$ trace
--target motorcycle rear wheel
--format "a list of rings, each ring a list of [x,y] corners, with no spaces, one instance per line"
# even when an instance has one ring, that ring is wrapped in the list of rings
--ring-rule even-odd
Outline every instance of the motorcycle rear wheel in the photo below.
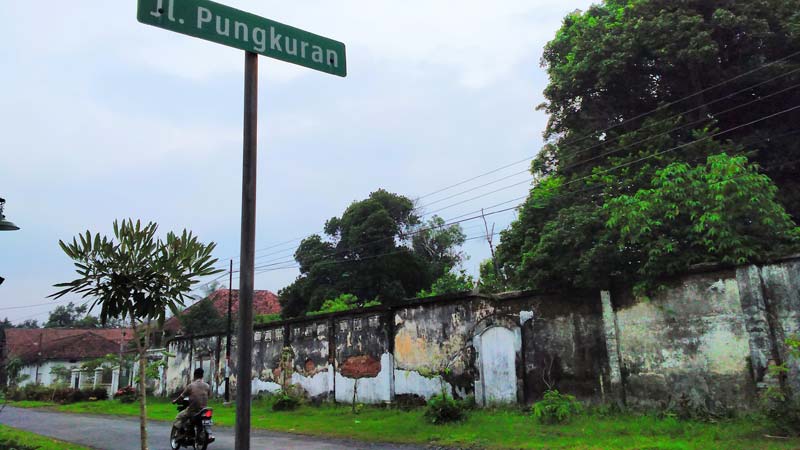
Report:
[[[194,450],[206,450],[208,446],[208,435],[203,428],[198,426],[195,431],[194,447],[193,445]]]

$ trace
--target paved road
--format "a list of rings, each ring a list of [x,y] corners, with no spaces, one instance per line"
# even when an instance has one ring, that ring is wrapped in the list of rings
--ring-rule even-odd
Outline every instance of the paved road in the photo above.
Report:
[[[6,407],[0,414],[0,423],[66,441],[80,444],[98,449],[121,450],[139,450],[139,429],[138,418],[121,418],[105,416],[83,415]],[[419,447],[384,444],[368,444],[360,442],[332,439],[324,439],[258,430],[251,433],[251,446],[252,450],[271,449],[309,449],[332,450],[377,449],[406,450],[419,449]],[[152,421],[148,425],[150,450],[169,449],[170,423]],[[216,442],[209,446],[209,450],[234,450],[234,434],[232,428],[222,427],[215,427]]]

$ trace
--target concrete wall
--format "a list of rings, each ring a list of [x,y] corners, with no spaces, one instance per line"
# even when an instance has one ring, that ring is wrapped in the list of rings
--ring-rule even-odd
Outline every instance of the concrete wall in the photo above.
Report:
[[[555,388],[590,401],[619,401],[638,408],[662,408],[680,404],[710,410],[749,407],[768,383],[767,366],[787,361],[791,368],[789,385],[799,392],[800,364],[790,356],[783,339],[800,331],[800,258],[789,259],[768,265],[699,270],[666,282],[666,288],[649,298],[635,298],[627,287],[601,293],[573,293],[550,296],[522,292],[490,296],[469,293],[419,300],[410,300],[394,305],[280,322],[256,328],[251,382],[254,394],[295,386],[314,399],[353,402],[354,390],[356,402],[421,401],[443,391],[458,398],[473,396],[480,405],[511,402],[526,403],[538,400],[546,389]],[[166,383],[169,392],[185,384],[201,358],[214,372],[217,392],[221,392],[224,362],[224,336],[173,339]]]
[[[28,378],[19,385],[23,386],[37,382],[37,373],[39,383],[46,386],[51,385],[55,383],[55,378],[51,373],[51,369],[57,366],[62,366],[69,369],[80,367],[83,361],[72,363],[65,360],[49,360],[43,362],[39,365],[34,364],[23,366],[20,371],[20,375],[28,375]]]

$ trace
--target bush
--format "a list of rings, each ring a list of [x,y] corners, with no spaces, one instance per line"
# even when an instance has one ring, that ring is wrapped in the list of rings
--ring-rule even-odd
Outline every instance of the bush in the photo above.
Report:
[[[24,391],[21,389],[14,387],[10,387],[6,393],[6,399],[12,401],[17,401],[26,400],[26,398],[24,398]]]
[[[291,392],[285,391],[280,391],[273,396],[272,411],[289,411],[294,410],[298,408],[301,402],[301,397]]]
[[[535,403],[532,407],[533,416],[541,423],[552,424],[568,422],[574,416],[582,412],[582,405],[574,396],[567,394],[562,394],[556,390],[549,390],[545,392],[542,400]]]
[[[89,401],[90,400],[108,400],[108,393],[106,389],[102,388],[95,388],[87,391]]]
[[[29,384],[25,386],[24,385],[23,390],[26,400],[45,401],[50,401],[52,397],[53,390],[40,384]]]
[[[83,401],[89,398],[88,397],[87,394],[83,391],[75,389],[71,389],[67,394],[64,403],[75,403]]]
[[[131,386],[127,386],[119,389],[114,395],[114,399],[118,400],[122,403],[133,403],[137,397],[135,388]]]
[[[443,394],[431,397],[428,401],[424,416],[433,424],[440,424],[464,420],[466,417],[466,405],[462,402]]]
[[[800,399],[792,395],[792,391],[786,390],[780,383],[768,387],[762,396],[762,408],[766,416],[770,418],[779,433],[791,435],[800,435]],[[790,357],[800,360],[800,336],[794,334],[785,339],[784,343],[788,348]],[[784,360],[783,364],[769,366],[768,374],[776,380],[785,380],[790,373],[789,368]]]

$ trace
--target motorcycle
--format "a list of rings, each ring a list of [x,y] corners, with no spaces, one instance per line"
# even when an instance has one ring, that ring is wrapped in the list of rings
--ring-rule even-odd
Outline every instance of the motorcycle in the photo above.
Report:
[[[173,425],[170,435],[170,439],[171,449],[178,450],[182,447],[187,447],[196,450],[206,450],[209,444],[215,440],[211,430],[213,412],[213,408],[203,408],[201,411],[191,417],[188,421],[184,421],[184,432],[181,436],[180,430]],[[182,411],[188,407],[189,403],[189,397],[183,397],[175,401],[178,411]]]

